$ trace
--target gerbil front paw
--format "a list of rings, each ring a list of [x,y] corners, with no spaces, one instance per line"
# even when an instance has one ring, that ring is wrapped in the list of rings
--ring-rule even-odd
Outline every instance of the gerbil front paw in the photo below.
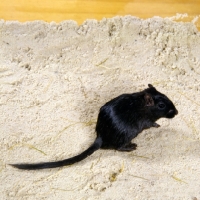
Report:
[[[130,143],[128,144],[117,149],[117,150],[122,151],[131,151],[136,150],[137,146],[138,145],[134,143]]]
[[[160,127],[160,125],[156,123],[153,123],[153,127],[157,127],[156,128]]]

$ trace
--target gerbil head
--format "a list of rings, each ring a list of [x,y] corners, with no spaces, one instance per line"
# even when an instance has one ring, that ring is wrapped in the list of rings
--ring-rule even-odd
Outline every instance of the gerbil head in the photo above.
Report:
[[[178,112],[171,100],[165,95],[157,91],[155,87],[152,86],[154,85],[148,84],[149,88],[148,88],[144,91],[145,93],[144,97],[146,106],[151,113],[152,118],[153,117],[155,117],[156,120],[163,117],[166,118],[171,118],[176,117],[174,116],[178,114]]]

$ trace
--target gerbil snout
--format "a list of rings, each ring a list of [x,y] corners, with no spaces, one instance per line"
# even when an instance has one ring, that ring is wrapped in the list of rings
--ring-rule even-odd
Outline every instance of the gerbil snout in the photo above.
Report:
[[[177,109],[171,110],[173,109],[169,110],[169,112],[167,114],[167,118],[171,118],[176,117],[174,116],[178,114],[178,110]]]

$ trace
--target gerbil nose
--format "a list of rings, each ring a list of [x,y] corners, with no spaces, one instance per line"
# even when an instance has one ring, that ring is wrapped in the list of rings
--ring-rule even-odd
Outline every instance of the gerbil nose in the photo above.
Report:
[[[175,109],[176,110],[169,110],[168,114],[172,114],[177,115],[178,113],[179,112]]]

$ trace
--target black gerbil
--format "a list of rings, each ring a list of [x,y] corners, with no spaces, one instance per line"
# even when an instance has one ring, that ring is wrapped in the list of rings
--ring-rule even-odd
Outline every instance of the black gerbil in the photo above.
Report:
[[[153,127],[157,127],[161,126],[155,123],[159,118],[172,118],[179,113],[178,112],[171,100],[167,96],[157,91],[150,83],[148,88],[140,92],[129,94],[123,94],[111,100],[101,107],[98,117],[97,121],[96,128],[97,137],[93,144],[86,150],[80,154],[74,157],[59,161],[52,162],[48,162],[32,164],[12,164],[12,166],[19,169],[32,170],[48,168],[54,168],[73,164],[80,161],[84,159],[93,153],[97,150],[101,148],[106,149],[113,149],[121,151],[130,151],[135,150],[137,146],[135,143],[131,143],[131,140],[137,136],[141,132],[145,129]]]

